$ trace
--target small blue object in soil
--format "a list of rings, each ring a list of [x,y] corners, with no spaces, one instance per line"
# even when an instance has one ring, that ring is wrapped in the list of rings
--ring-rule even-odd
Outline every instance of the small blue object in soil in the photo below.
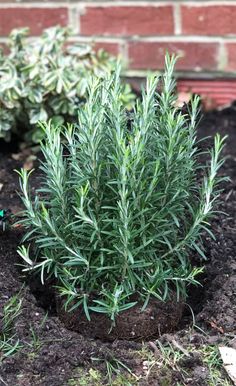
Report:
[[[0,209],[0,230],[2,229],[4,232],[6,228],[6,226],[8,222],[10,211],[11,210]]]

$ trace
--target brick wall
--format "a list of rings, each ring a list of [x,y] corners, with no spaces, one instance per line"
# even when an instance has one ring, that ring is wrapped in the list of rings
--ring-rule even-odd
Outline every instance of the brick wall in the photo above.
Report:
[[[68,25],[72,27],[74,34],[72,41],[94,42],[97,47],[103,47],[114,54],[121,53],[128,64],[128,69],[127,75],[139,77],[148,69],[162,69],[164,54],[166,50],[180,54],[182,58],[178,62],[178,71],[180,77],[195,79],[195,87],[197,87],[196,79],[208,79],[224,78],[224,100],[233,98],[225,85],[232,86],[232,79],[227,82],[226,78],[233,77],[236,72],[236,1],[212,0],[187,0],[131,1],[127,0],[119,1],[74,1],[40,1],[26,0],[16,1],[0,0],[0,42],[4,42],[12,28],[24,26],[29,26],[33,35],[39,35],[43,29],[55,24]],[[214,86],[219,94],[219,89],[214,80]]]

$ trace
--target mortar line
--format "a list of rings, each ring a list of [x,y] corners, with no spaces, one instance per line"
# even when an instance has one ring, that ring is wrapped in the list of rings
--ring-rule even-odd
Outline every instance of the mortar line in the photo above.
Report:
[[[173,7],[174,17],[174,29],[175,35],[180,35],[182,31],[182,27],[181,14],[180,4],[179,3],[175,3]]]

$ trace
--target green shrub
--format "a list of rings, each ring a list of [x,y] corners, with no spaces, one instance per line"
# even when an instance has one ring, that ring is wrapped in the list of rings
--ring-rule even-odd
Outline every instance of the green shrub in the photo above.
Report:
[[[10,36],[9,43],[10,54],[6,55],[0,52],[0,137],[10,140],[12,130],[22,137],[24,131],[30,132],[25,138],[37,142],[41,133],[34,127],[38,121],[45,121],[49,118],[53,118],[53,122],[62,123],[66,120],[76,121],[78,107],[85,97],[88,79],[90,75],[103,76],[114,68],[116,60],[103,51],[96,53],[87,45],[76,44],[70,45],[67,41],[69,33],[67,29],[59,27],[54,27],[44,31],[41,37],[30,41],[26,38],[28,34],[28,29],[13,30]],[[129,85],[124,85],[121,97],[124,103],[129,106],[134,99]]]
[[[82,306],[88,318],[90,310],[107,313],[113,321],[117,313],[134,305],[138,297],[146,307],[151,295],[164,301],[177,290],[177,297],[185,297],[187,284],[196,282],[195,276],[201,270],[190,266],[190,257],[193,249],[203,256],[201,234],[209,229],[208,218],[213,212],[213,203],[219,195],[216,174],[222,162],[219,157],[224,141],[216,136],[208,167],[200,162],[195,130],[197,114],[198,97],[193,98],[190,115],[183,115],[175,106],[175,101],[173,71],[176,59],[167,56],[162,91],[159,95],[155,92],[159,78],[149,77],[141,102],[137,102],[131,123],[120,100],[121,90],[119,71],[103,80],[95,79],[89,84],[89,100],[79,112],[77,125],[64,128],[48,123],[43,128],[47,137],[42,147],[44,156],[42,185],[34,200],[30,198],[28,191],[28,174],[24,169],[19,174],[25,209],[22,222],[28,230],[24,239],[32,243],[32,247],[22,246],[19,251],[27,266],[26,270],[40,271],[42,283],[48,277],[55,277],[61,293],[67,297],[67,305]],[[205,174],[202,181],[198,182],[200,172]]]

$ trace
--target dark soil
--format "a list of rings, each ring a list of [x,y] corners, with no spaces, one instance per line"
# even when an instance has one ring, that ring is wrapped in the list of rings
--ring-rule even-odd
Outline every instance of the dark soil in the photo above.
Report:
[[[64,303],[60,296],[57,301],[58,305],[58,315],[68,329],[78,332],[85,336],[89,337],[98,338],[104,341],[113,341],[117,339],[133,340],[138,341],[147,340],[154,336],[158,336],[161,334],[175,330],[183,314],[184,302],[176,302],[176,293],[173,293],[172,298],[165,302],[163,302],[152,297],[144,311],[142,311],[142,303],[138,302],[136,305],[117,316],[115,326],[114,325],[111,331],[111,319],[106,315],[93,312],[90,312],[91,320],[89,323],[83,311],[82,307],[71,311],[69,313],[65,311]],[[130,300],[135,302],[135,298]]]
[[[202,287],[190,289],[190,294],[187,301],[194,314],[194,320],[188,306],[176,332],[164,335],[157,341],[142,343],[124,340],[105,343],[99,340],[88,338],[66,329],[57,316],[52,294],[45,293],[36,278],[26,282],[18,265],[20,260],[15,250],[22,236],[20,229],[12,228],[5,232],[0,231],[0,317],[2,316],[4,304],[14,295],[20,292],[19,296],[22,300],[21,314],[17,317],[14,327],[15,339],[19,339],[21,347],[14,355],[2,359],[0,363],[0,386],[35,386],[120,385],[146,385],[165,386],[179,385],[198,386],[213,385],[209,380],[209,369],[204,361],[203,348],[226,343],[236,347],[235,333],[236,329],[236,194],[236,109],[233,107],[220,111],[211,112],[206,114],[199,127],[199,136],[204,137],[219,132],[223,135],[227,134],[228,138],[224,153],[227,158],[220,174],[230,176],[231,181],[224,184],[220,209],[223,213],[212,221],[212,229],[216,239],[205,238],[206,253],[208,260],[205,265],[205,272],[201,278]],[[13,213],[17,213],[21,208],[20,200],[16,192],[18,188],[18,176],[12,170],[21,167],[28,155],[12,156],[16,148],[0,149],[0,208],[10,208]],[[164,347],[173,347],[182,354],[177,360],[163,366],[163,354],[160,350],[159,342]],[[121,375],[117,375],[113,382],[107,377],[109,365],[115,368],[118,361],[123,364]],[[124,366],[128,367],[140,380],[125,372]],[[37,171],[32,181],[33,187],[37,186]],[[220,377],[215,385],[224,385]],[[123,370],[126,378],[121,377]]]

